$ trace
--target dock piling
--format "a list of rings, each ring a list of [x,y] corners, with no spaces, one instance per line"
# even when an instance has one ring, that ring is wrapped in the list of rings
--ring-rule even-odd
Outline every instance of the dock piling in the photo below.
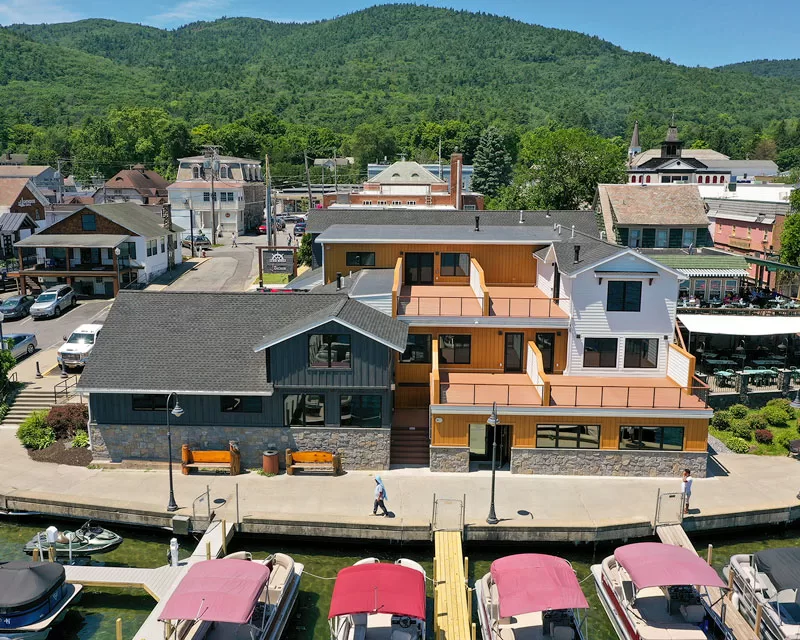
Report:
[[[760,628],[762,621],[762,606],[759,602],[756,609],[756,616],[755,620],[754,629],[755,637],[758,638],[760,637]]]
[[[222,553],[223,557],[227,555],[227,529],[226,520],[222,518],[221,522],[222,528],[221,532],[222,538],[221,537],[222,545]]]
[[[708,544],[707,557],[707,562],[710,567],[712,565],[713,551],[713,544]]]
[[[211,545],[210,541],[206,541],[206,560],[210,560],[211,558]]]
[[[56,558],[56,552],[54,547],[52,546],[51,545],[48,549],[49,562],[54,562]]]
[[[39,548],[35,548],[33,549],[32,560],[34,562],[38,562],[40,558],[40,555]]]
[[[116,621],[116,640],[123,640],[122,629],[122,618],[117,618]]]

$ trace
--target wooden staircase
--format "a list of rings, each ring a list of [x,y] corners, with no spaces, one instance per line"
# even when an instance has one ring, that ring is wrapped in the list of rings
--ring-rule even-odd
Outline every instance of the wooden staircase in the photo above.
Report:
[[[429,466],[429,438],[428,411],[424,409],[420,410],[401,409],[395,411],[391,430],[390,453],[390,465],[414,465]]]

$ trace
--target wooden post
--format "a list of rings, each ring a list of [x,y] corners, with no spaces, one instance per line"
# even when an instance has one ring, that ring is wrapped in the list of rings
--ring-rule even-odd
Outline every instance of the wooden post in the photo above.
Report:
[[[728,585],[728,597],[730,598],[733,591],[734,574],[732,569],[729,566]]]
[[[468,577],[468,558],[466,555],[464,558],[464,573],[465,581]]]
[[[476,640],[476,623],[472,622],[474,623],[471,623],[471,640]]]
[[[38,562],[40,557],[38,546],[33,549],[32,560],[34,562]]]
[[[48,550],[49,560],[49,562],[54,562],[56,557],[55,548],[51,545]]]
[[[222,553],[223,557],[227,555],[227,528],[226,521],[224,518],[221,522],[222,526]]]
[[[122,640],[123,636],[122,635],[122,618],[117,618],[116,621],[116,640]]]
[[[756,615],[754,629],[755,634],[756,638],[760,638],[760,629],[762,618],[762,606],[759,602],[756,609]]]
[[[713,551],[713,544],[708,544],[707,557],[707,562],[710,567],[712,565]]]
[[[206,541],[206,559],[209,560],[211,559],[211,545],[210,541]]]

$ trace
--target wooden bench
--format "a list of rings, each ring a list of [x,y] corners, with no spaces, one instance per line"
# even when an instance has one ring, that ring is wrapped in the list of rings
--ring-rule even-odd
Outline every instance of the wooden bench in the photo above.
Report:
[[[293,451],[290,449],[286,449],[286,471],[288,475],[294,475],[295,471],[323,472],[329,472],[339,476],[342,472],[341,459],[339,454],[321,451]]]
[[[186,443],[182,447],[182,474],[187,475],[194,469],[228,469],[231,476],[239,475],[240,471],[240,452],[236,443],[231,442],[227,451],[222,450],[214,451],[193,450]]]

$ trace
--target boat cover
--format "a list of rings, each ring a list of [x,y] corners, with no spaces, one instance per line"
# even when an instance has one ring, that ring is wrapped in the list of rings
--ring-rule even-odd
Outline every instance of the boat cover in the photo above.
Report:
[[[520,554],[500,558],[491,564],[491,576],[497,587],[499,603],[499,614],[501,619],[533,612],[582,608],[590,608],[571,566],[565,559],[543,554]]]
[[[628,545],[617,548],[614,553],[615,559],[627,572],[638,589],[659,586],[676,586],[683,585],[727,587],[715,570],[692,551],[681,547],[653,542],[647,542]]]
[[[778,591],[800,588],[800,548],[778,548],[755,552],[754,557],[755,568],[760,572],[765,573]]]
[[[65,580],[65,571],[63,566],[57,563],[41,562],[13,561],[15,562],[0,562],[0,612],[10,612],[14,610],[25,610],[46,601],[49,597]]]
[[[338,574],[334,586],[329,614],[329,619],[337,616],[362,613],[371,614],[378,613],[405,616],[421,620],[425,620],[425,582],[424,575],[416,569],[399,565],[377,563],[344,568]]]
[[[270,569],[259,562],[229,558],[203,561],[193,564],[168,600],[159,617],[160,621],[173,620],[199,620],[228,623],[243,624],[249,622],[261,592],[269,579]]]

